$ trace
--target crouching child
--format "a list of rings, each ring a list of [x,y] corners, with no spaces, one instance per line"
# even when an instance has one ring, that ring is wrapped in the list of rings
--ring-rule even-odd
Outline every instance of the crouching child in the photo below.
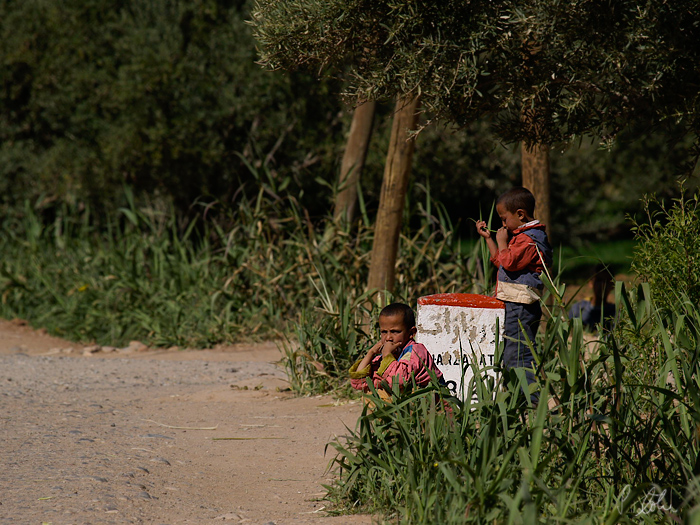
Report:
[[[369,391],[368,382],[370,380],[382,398],[388,399],[388,393],[392,391],[393,385],[398,382],[400,388],[414,383],[421,388],[431,382],[431,371],[440,382],[444,383],[441,373],[425,346],[414,341],[416,330],[414,312],[407,304],[393,303],[382,309],[379,316],[380,339],[370,348],[365,356],[354,363],[349,372],[352,387],[365,392]]]

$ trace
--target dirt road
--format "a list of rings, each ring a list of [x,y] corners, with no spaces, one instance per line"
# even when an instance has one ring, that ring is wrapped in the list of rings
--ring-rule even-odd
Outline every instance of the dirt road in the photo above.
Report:
[[[323,485],[334,476],[326,471],[333,452],[323,453],[327,442],[354,426],[360,410],[359,403],[338,403],[331,397],[295,398],[286,388],[283,372],[273,364],[281,357],[274,343],[196,351],[113,350],[109,352],[92,350],[42,334],[16,322],[0,321],[0,523],[23,524],[153,523],[372,524],[370,516],[326,517]]]

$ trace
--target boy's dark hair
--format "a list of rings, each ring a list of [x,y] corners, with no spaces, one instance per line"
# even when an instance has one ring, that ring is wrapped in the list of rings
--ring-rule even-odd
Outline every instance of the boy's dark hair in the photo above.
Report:
[[[525,210],[529,217],[533,217],[536,202],[533,194],[527,189],[523,187],[514,187],[499,196],[496,202],[496,205],[502,205],[509,213],[514,213],[519,209]]]
[[[407,305],[403,303],[392,303],[383,308],[380,312],[379,316],[402,316],[404,325],[407,330],[415,327],[415,316],[413,310]]]

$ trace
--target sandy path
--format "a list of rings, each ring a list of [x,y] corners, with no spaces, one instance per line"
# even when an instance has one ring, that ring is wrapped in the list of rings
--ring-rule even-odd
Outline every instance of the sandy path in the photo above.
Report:
[[[338,404],[332,397],[296,398],[285,390],[284,373],[273,364],[281,357],[274,344],[230,347],[205,351],[153,351],[82,355],[82,347],[36,332],[20,324],[0,320],[0,523],[107,523],[250,523],[255,524],[372,523],[370,516],[325,517],[322,485],[334,476],[326,471],[332,453],[323,454],[327,442],[354,425],[361,408],[358,403]],[[73,346],[72,354],[57,351]]]

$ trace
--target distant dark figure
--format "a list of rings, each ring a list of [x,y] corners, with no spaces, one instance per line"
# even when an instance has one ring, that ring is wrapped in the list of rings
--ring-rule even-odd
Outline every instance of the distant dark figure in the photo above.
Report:
[[[568,312],[569,318],[581,317],[584,328],[591,331],[595,331],[600,324],[606,329],[610,329],[613,327],[616,310],[615,304],[607,301],[607,297],[614,288],[614,280],[607,267],[602,264],[598,264],[594,269],[594,273],[588,283],[588,287],[592,290],[592,297],[577,302],[572,305]]]

